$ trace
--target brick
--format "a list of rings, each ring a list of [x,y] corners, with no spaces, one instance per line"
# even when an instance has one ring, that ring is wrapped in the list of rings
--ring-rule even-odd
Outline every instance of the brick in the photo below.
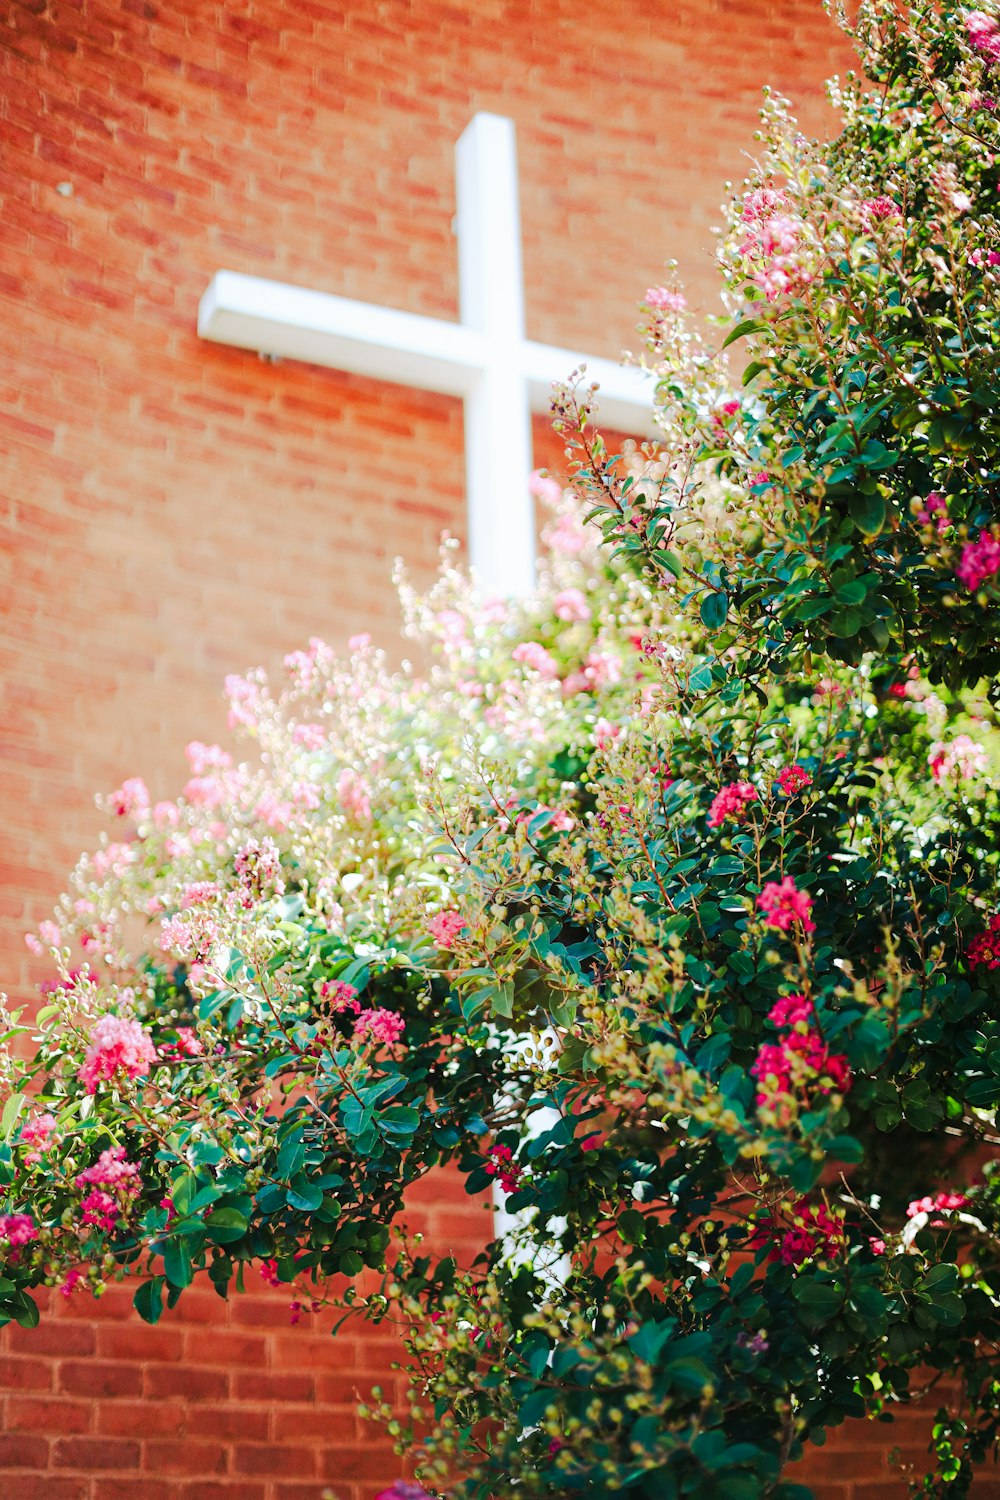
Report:
[[[94,1398],[99,1397],[138,1396],[142,1388],[142,1373],[139,1366],[123,1362],[109,1362],[92,1360],[85,1363],[66,1362],[61,1365],[59,1376],[60,1389],[67,1394]]]
[[[58,1467],[83,1469],[87,1471],[100,1470],[133,1470],[137,1467],[140,1451],[139,1442],[101,1437],[78,1436],[60,1439],[53,1444],[54,1463]]]

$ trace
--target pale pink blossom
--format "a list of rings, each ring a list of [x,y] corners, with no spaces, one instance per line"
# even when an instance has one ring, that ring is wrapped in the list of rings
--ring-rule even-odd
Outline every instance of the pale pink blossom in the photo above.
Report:
[[[234,858],[234,867],[240,889],[240,901],[244,908],[249,910],[260,901],[280,896],[284,893],[285,885],[278,848],[270,837],[265,835],[262,839],[251,837],[239,849]]]
[[[539,642],[529,641],[520,643],[515,647],[512,653],[513,660],[535,672],[545,680],[552,680],[558,676],[558,664],[548,651]]]
[[[185,748],[185,753],[193,777],[202,777],[211,773],[229,769],[232,764],[231,755],[216,744],[209,745],[194,739]]]
[[[23,1148],[23,1159],[26,1166],[33,1167],[41,1161],[43,1153],[48,1149],[52,1142],[52,1137],[57,1127],[56,1118],[50,1113],[44,1113],[27,1120],[21,1128],[18,1144]]]
[[[109,799],[109,806],[113,815],[136,821],[148,812],[150,805],[148,789],[141,778],[135,777],[126,779],[120,788],[113,792]]]
[[[371,1008],[359,1011],[354,1024],[354,1036],[358,1039],[380,1043],[390,1046],[399,1042],[405,1030],[404,1018],[386,1008]]]
[[[557,617],[566,622],[582,622],[591,619],[591,610],[582,591],[578,588],[571,587],[562,590],[556,594],[553,600],[553,608]]]
[[[78,1075],[88,1094],[94,1094],[101,1082],[110,1081],[121,1075],[130,1080],[147,1075],[157,1060],[157,1051],[148,1032],[139,1022],[112,1014],[105,1014],[98,1019],[91,1032],[91,1041]]]
[[[556,480],[542,470],[536,468],[529,477],[528,484],[529,491],[534,498],[550,506],[558,505],[562,497],[562,488]]]
[[[369,787],[365,779],[352,768],[344,767],[339,774],[336,785],[337,797],[343,810],[359,822],[369,822],[372,817],[372,810]]]
[[[152,815],[154,824],[158,830],[176,827],[180,819],[179,809],[173,801],[159,801],[153,806]]]
[[[687,306],[686,298],[681,292],[661,286],[647,288],[644,300],[648,306],[660,312],[673,313],[679,313],[685,310]]]
[[[966,734],[960,734],[949,742],[936,741],[931,745],[928,755],[928,762],[932,777],[937,783],[951,779],[970,780],[986,771],[988,767],[988,758],[984,747]]]
[[[606,751],[622,733],[622,727],[613,723],[602,715],[595,723],[592,730],[592,739],[595,746],[602,751]]]
[[[455,910],[445,910],[429,919],[426,925],[427,932],[437,945],[442,948],[449,948],[458,936],[466,928],[466,923],[463,917]]]

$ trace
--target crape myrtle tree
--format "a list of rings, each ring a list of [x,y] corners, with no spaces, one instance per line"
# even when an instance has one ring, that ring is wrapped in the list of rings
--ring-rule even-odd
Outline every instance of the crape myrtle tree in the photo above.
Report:
[[[225,1298],[256,1277],[287,1288],[291,1306],[400,1324],[410,1396],[402,1415],[371,1398],[420,1480],[393,1493],[787,1500],[808,1495],[786,1467],[848,1416],[883,1420],[930,1388],[945,1392],[918,1492],[964,1496],[1000,1432],[1000,1174],[994,1168],[1000,1081],[998,329],[1000,25],[994,11],[872,0],[843,25],[858,45],[859,72],[832,85],[842,130],[825,145],[804,139],[782,100],[768,98],[753,174],[733,198],[719,252],[726,312],[709,336],[695,331],[674,281],[646,293],[643,358],[656,373],[660,440],[630,454],[609,453],[596,433],[594,393],[578,384],[555,400],[575,484],[535,481],[555,504],[546,574],[531,600],[484,600],[450,567],[427,598],[403,597],[427,672],[393,672],[363,639],[340,661],[318,641],[290,658],[280,691],[258,673],[229,682],[232,718],[259,750],[252,765],[196,743],[182,797],[153,805],[141,780],[128,781],[107,805],[123,832],[80,863],[58,912],[28,942],[51,957],[54,977],[32,1027],[10,1019],[1,1165],[4,1317],[35,1323],[34,1287],[77,1298],[129,1274],[140,1314],[154,1322],[203,1274]],[[519,1225],[470,1267],[405,1233],[405,1188],[439,1163],[456,1164],[472,1193],[500,1186]],[[737,383],[721,349],[734,343],[743,358]]]

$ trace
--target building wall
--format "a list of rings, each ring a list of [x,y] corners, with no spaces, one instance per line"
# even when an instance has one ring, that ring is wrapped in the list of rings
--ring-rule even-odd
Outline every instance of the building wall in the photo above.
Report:
[[[26,954],[21,934],[47,914],[78,851],[99,836],[93,794],[140,773],[158,797],[177,790],[188,739],[225,739],[222,675],[279,659],[314,633],[336,643],[362,628],[399,644],[390,563],[400,553],[420,580],[431,577],[440,530],[463,534],[461,410],[452,401],[198,342],[195,306],[214,269],[229,267],[441,317],[457,316],[452,145],[477,108],[512,115],[518,127],[529,335],[614,356],[632,339],[636,300],[672,254],[682,262],[696,303],[712,289],[711,234],[726,178],[742,177],[764,80],[795,97],[810,129],[825,118],[819,83],[842,49],[817,0],[409,0],[10,0],[0,13],[0,458],[4,568],[0,722],[0,976],[14,998],[26,998],[43,972]],[[394,1458],[357,1424],[352,1395],[389,1368],[388,1336],[288,1326],[288,1306],[263,1289],[227,1305],[198,1288],[156,1330],[140,1325],[117,1290],[98,1307],[60,1305],[37,1331],[8,1330],[2,1339],[0,1493],[7,1500],[318,1500],[326,1484],[343,1500],[364,1500],[398,1471]],[[880,1430],[868,1429],[813,1466],[824,1500],[875,1500],[904,1493],[888,1476]],[[485,1210],[440,1181],[425,1189],[413,1213],[439,1241],[471,1249],[482,1236]],[[556,465],[559,447],[536,422],[537,455]]]

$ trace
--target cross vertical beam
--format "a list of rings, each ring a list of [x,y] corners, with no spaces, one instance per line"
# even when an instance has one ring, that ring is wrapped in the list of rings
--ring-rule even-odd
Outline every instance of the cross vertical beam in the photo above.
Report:
[[[531,466],[530,402],[523,362],[524,317],[519,198],[515,134],[512,120],[481,112],[474,117],[456,144],[457,224],[461,322],[484,336],[485,359],[465,400],[469,559],[484,584],[502,594],[525,594],[535,582],[535,513],[526,482]]]

